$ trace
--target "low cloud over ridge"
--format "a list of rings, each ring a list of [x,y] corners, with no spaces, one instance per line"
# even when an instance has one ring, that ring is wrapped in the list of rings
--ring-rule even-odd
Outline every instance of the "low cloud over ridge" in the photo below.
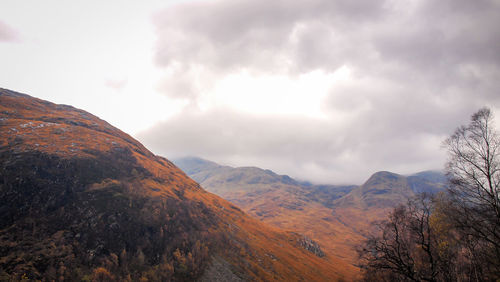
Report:
[[[221,0],[189,2],[175,5],[155,15],[158,39],[156,63],[167,71],[159,89],[167,96],[188,101],[189,105],[182,113],[138,135],[152,150],[170,157],[185,155],[198,155],[229,164],[262,166],[298,177],[324,182],[341,182],[360,181],[376,170],[391,170],[402,173],[442,167],[445,158],[440,146],[442,140],[459,125],[466,122],[471,113],[483,106],[500,109],[500,2],[483,0],[471,2],[466,0],[422,1],[332,1],[320,0],[306,1]],[[231,109],[231,105],[219,106],[202,105],[217,92],[217,84],[229,76],[243,72],[255,77],[285,76],[292,82],[302,75],[317,71],[331,74],[341,69],[348,69],[347,78],[326,82],[328,89],[326,95],[303,92],[302,100],[319,99],[321,118],[299,115],[252,114]],[[234,97],[240,95],[238,89],[234,87]],[[263,97],[258,103],[266,104]],[[282,106],[276,103],[276,111]]]

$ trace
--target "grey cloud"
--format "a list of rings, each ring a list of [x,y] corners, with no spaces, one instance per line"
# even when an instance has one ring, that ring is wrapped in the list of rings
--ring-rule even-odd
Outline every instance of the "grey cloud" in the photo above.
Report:
[[[303,1],[285,1],[242,0],[234,1],[195,2],[177,5],[162,12],[155,17],[159,37],[157,63],[164,66],[176,62],[187,64],[200,64],[219,72],[231,71],[237,68],[253,68],[259,71],[289,71],[302,72],[314,69],[335,70],[339,65],[348,64],[361,69],[368,63],[373,64],[369,57],[374,54],[381,55],[376,67],[383,67],[384,61],[396,61],[402,63],[404,68],[416,68],[428,71],[437,67],[448,68],[460,63],[499,62],[500,54],[497,50],[500,43],[500,16],[498,6],[495,2],[482,0],[472,6],[471,1],[424,1],[406,16],[401,15],[402,11],[392,9],[393,3],[389,1],[337,1],[325,0]]]
[[[0,20],[0,42],[10,42],[14,41],[18,39],[18,35],[16,31],[11,27],[5,23]]]
[[[304,33],[296,40],[293,33],[303,25],[309,31],[311,25],[316,25],[315,35],[322,35],[312,39],[322,45],[321,40],[333,40],[337,33],[344,34],[357,25],[378,17],[383,11],[382,1],[330,1],[322,0],[304,1],[292,1],[236,0],[238,1],[210,1],[181,4],[160,13],[155,17],[159,37],[158,50],[156,58],[157,63],[164,66],[177,62],[188,64],[201,64],[218,71],[230,71],[236,68],[256,68],[262,71],[269,70],[273,71],[286,69],[287,62],[295,62],[294,57],[304,55],[299,52],[304,49],[304,44],[311,38]],[[321,47],[319,51],[323,56],[336,48],[334,43],[327,48]],[[308,52],[313,45],[303,51]],[[334,26],[336,30],[329,28]],[[319,29],[322,34],[318,34]]]
[[[203,1],[180,4],[162,11],[154,17],[158,35],[156,62],[160,66],[175,70],[165,76],[159,87],[160,91],[173,98],[188,99],[195,104],[201,92],[210,88],[216,80],[230,73],[244,69],[254,74],[271,73],[281,73],[295,75],[320,68],[334,70],[351,61],[358,60],[370,53],[370,47],[352,32],[358,29],[359,24],[369,22],[383,15],[384,8],[380,1],[350,1],[344,0],[332,1],[320,0],[304,1],[291,1],[238,0],[236,1]],[[204,70],[201,74],[192,70],[200,68]],[[201,76],[203,81],[197,83]]]
[[[492,1],[446,1],[426,1],[409,16],[394,22],[393,26],[374,39],[375,44],[385,59],[401,61],[411,66],[423,64],[428,68],[432,68],[441,65],[452,68],[455,64],[468,63],[500,63],[500,55],[497,51],[500,44],[500,35],[499,31],[500,21],[500,5]]]
[[[276,118],[260,117],[223,110],[218,111],[185,113],[161,123],[137,136],[145,144],[154,151],[169,158],[174,158],[189,155],[195,155],[226,164],[244,166],[253,165],[270,169],[299,178],[326,183],[360,183],[375,171],[386,169],[401,173],[408,173],[417,171],[423,167],[430,169],[437,169],[441,167],[440,159],[436,159],[436,155],[442,155],[440,144],[443,136],[429,134],[424,131],[412,131],[407,135],[394,135],[390,124],[375,130],[367,130],[367,126],[377,126],[377,124],[364,124],[367,120],[351,120],[340,126],[331,121],[288,117]]]
[[[156,61],[158,65],[174,71],[165,76],[161,90],[172,97],[196,100],[200,92],[227,74],[243,69],[257,75],[274,74],[293,76],[319,69],[330,73],[345,65],[352,71],[353,81],[336,83],[324,101],[322,109],[329,119],[319,121],[295,117],[252,116],[227,111],[185,112],[139,135],[155,151],[169,157],[196,155],[235,165],[258,165],[305,178],[337,182],[361,181],[374,171],[384,169],[402,173],[441,167],[444,157],[439,144],[457,126],[467,122],[470,114],[481,106],[500,109],[500,2],[494,0],[390,1],[313,0],[309,1],[220,0],[191,2],[171,7],[155,15],[158,38]],[[201,82],[196,69],[203,69]]]
[[[196,82],[193,75],[189,71],[185,69],[174,69],[171,75],[164,79],[158,87],[158,90],[162,92],[167,94],[170,98],[181,98],[189,100],[194,100],[193,98],[197,96]]]
[[[276,52],[285,52],[294,45],[292,34],[297,25],[307,26],[320,24],[330,31],[323,36],[312,39],[317,42],[328,41],[331,35],[335,36],[356,33],[355,36],[364,36],[365,43],[370,44],[370,35],[359,33],[358,30],[374,28],[393,36],[385,40],[387,47],[383,44],[377,49],[391,51],[391,48],[424,52],[423,57],[436,52],[441,52],[440,47],[450,47],[441,42],[445,35],[450,37],[446,42],[457,46],[446,51],[461,50],[463,46],[479,47],[499,41],[497,29],[500,20],[497,2],[484,0],[471,2],[467,0],[457,1],[423,1],[409,16],[401,17],[400,11],[391,10],[391,1],[332,1],[328,0],[300,1],[288,1],[238,0],[234,1],[194,2],[175,6],[166,10],[155,17],[160,38],[157,62],[164,65],[176,59],[200,63],[214,64],[214,67],[225,67],[222,60],[221,65],[217,65],[218,59],[209,57],[226,55],[228,50],[235,48],[243,55],[252,53],[252,49],[269,50]],[[232,64],[238,64],[239,59],[245,61],[245,56],[234,57]],[[486,53],[499,57],[498,53],[490,47]],[[484,56],[485,52],[474,52],[475,55]],[[176,42],[176,34],[183,38]],[[336,46],[331,44],[330,50],[335,50]],[[205,47],[217,49],[207,51]],[[458,54],[467,52],[462,50]],[[352,44],[351,48],[358,47]]]
[[[402,86],[399,81],[377,84],[377,80],[358,81],[335,88],[324,102],[323,106],[327,108],[326,111],[334,112],[356,112],[352,119],[359,124],[358,128],[364,131],[381,131],[389,136],[404,136],[418,132],[429,134],[448,134],[450,129],[467,120],[470,113],[476,109],[486,105],[492,107],[496,105],[500,105],[500,101],[495,102],[486,95],[479,93],[472,96],[467,93],[459,92],[443,93],[435,92],[422,85],[407,83],[412,86],[411,93],[408,88]],[[391,128],[390,133],[384,128]]]
[[[400,10],[390,1],[332,1],[328,0],[300,1],[286,1],[241,0],[237,1],[203,1],[177,5],[157,14],[155,18],[159,38],[157,48],[156,61],[159,65],[169,67],[180,65],[186,71],[165,77],[163,92],[173,97],[186,96],[195,101],[198,93],[209,86],[202,85],[196,90],[182,81],[194,81],[195,77],[189,69],[200,66],[214,78],[242,69],[258,74],[271,73],[299,74],[318,69],[333,71],[346,64],[361,76],[374,76],[381,79],[399,80],[403,85],[420,84],[429,84],[441,93],[449,86],[469,87],[472,79],[486,81],[481,77],[463,77],[466,73],[459,71],[465,67],[480,67],[489,66],[489,75],[500,80],[500,31],[500,10],[497,2],[482,0],[472,6],[468,0],[454,1],[420,1],[416,7]],[[488,91],[492,97],[490,87],[480,91]]]

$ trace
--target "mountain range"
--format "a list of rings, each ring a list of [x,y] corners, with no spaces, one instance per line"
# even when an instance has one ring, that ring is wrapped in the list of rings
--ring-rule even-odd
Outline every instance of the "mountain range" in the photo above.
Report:
[[[206,188],[231,193],[234,204],[204,189],[167,159],[155,155],[130,136],[91,114],[67,105],[58,105],[10,90],[0,89],[0,281],[30,280],[57,281],[291,281],[334,281],[351,275],[356,268],[337,257],[325,254],[318,243],[303,230],[290,228],[293,232],[279,229],[273,221],[253,219],[247,212],[260,219],[271,218],[286,220],[278,211],[293,211],[298,213],[309,210],[309,205],[326,208],[327,203],[309,200],[323,193],[331,194],[331,200],[336,201],[352,188],[339,188],[336,193],[324,188],[307,195],[304,188],[291,179],[256,169],[244,169],[258,176],[249,178],[243,173],[228,171],[226,177],[220,177],[199,167],[187,172],[195,177]],[[273,197],[275,202],[263,201],[262,195]],[[246,194],[250,198],[237,200],[238,194]],[[258,188],[256,184],[266,181],[266,188]],[[231,184],[214,186],[206,184],[224,184],[223,180]],[[216,166],[220,172],[228,169]]]
[[[285,175],[279,175],[271,171],[254,167],[233,167],[220,165],[214,162],[195,157],[188,157],[173,160],[176,165],[208,191],[213,192],[236,205],[249,214],[268,224],[284,229],[301,233],[318,242],[327,256],[335,257],[349,264],[345,278],[350,279],[356,278],[359,270],[356,265],[358,259],[356,248],[373,229],[373,222],[384,219],[392,208],[407,201],[411,196],[421,192],[434,193],[444,190],[446,185],[446,177],[439,171],[428,171],[406,176],[384,171],[374,173],[363,185],[316,185],[295,180]]]

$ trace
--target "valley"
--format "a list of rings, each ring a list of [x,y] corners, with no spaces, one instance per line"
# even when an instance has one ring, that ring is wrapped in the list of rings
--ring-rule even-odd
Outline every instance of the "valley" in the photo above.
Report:
[[[235,168],[194,157],[175,159],[174,163],[204,188],[228,200],[249,214],[270,225],[304,234],[318,242],[327,255],[336,258],[350,264],[346,278],[353,279],[358,275],[356,248],[373,229],[372,222],[385,219],[389,211],[399,204],[403,204],[412,196],[419,192],[427,192],[434,193],[444,190],[446,179],[442,173],[430,171],[404,176],[388,172],[378,172],[373,175],[361,186],[351,185],[342,186],[330,185],[315,185],[294,180],[288,176],[278,175],[271,171],[253,167],[241,167]]]

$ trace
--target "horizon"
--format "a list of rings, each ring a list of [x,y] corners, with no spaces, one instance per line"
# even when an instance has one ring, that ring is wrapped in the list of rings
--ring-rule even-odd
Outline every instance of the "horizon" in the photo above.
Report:
[[[140,3],[112,1],[81,1],[69,3],[53,1],[0,3],[0,59],[5,67],[0,70],[0,87],[23,93],[59,104],[66,104],[88,111],[138,139],[152,152],[170,159],[191,155],[236,167],[244,165],[270,169],[278,174],[316,183],[361,183],[376,171],[386,170],[403,175],[428,170],[443,170],[447,154],[441,147],[442,142],[460,125],[468,123],[471,115],[482,107],[489,107],[496,115],[500,114],[500,54],[497,49],[500,43],[500,2],[495,0],[465,1],[366,1],[324,0],[269,3],[263,0],[177,1],[145,1]]]

